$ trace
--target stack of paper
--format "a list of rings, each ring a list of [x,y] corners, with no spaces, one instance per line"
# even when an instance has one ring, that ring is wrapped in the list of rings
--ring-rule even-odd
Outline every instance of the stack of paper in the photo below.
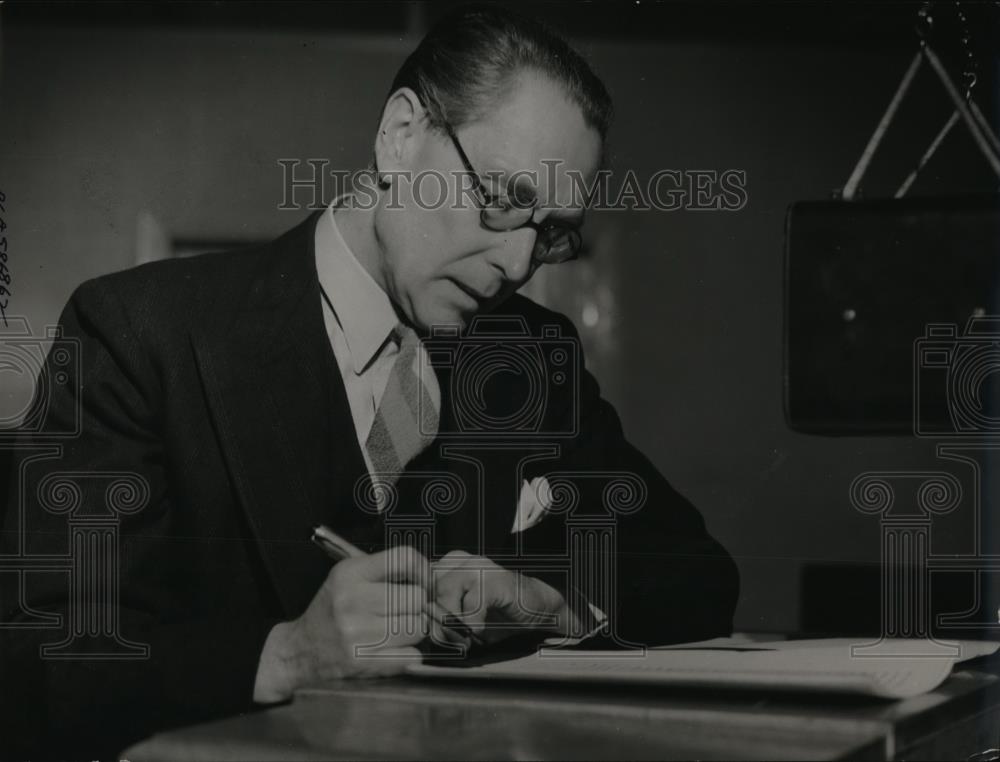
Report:
[[[419,676],[629,683],[856,693],[893,699],[904,698],[928,692],[945,680],[956,662],[997,651],[1000,644],[971,641],[949,642],[946,649],[931,641],[896,639],[882,641],[876,651],[854,648],[865,644],[859,639],[826,639],[754,642],[737,639],[718,639],[711,641],[638,651],[592,651],[544,649],[530,656],[479,666],[416,665],[408,671]]]

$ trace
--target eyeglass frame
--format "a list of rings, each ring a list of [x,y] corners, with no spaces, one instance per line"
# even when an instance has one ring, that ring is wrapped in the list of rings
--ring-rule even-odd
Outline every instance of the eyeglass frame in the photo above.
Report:
[[[494,228],[486,220],[490,199],[499,198],[486,189],[479,174],[473,167],[452,126],[445,120],[440,120],[443,127],[453,144],[466,170],[473,178],[476,183],[478,192],[482,197],[483,204],[480,210],[480,222],[485,228],[494,232],[507,232],[527,227],[536,230],[537,236],[532,255],[533,262],[552,265],[561,264],[578,259],[582,248],[582,237],[578,228],[567,225],[546,225],[534,221],[533,213],[534,201],[531,207],[518,207],[526,210],[531,209],[528,217],[524,222],[509,228]],[[554,248],[551,243],[546,244],[543,236],[548,237],[555,227],[565,232],[569,245],[569,255],[553,261],[547,261],[535,255],[541,241],[545,246],[545,254],[549,254]]]

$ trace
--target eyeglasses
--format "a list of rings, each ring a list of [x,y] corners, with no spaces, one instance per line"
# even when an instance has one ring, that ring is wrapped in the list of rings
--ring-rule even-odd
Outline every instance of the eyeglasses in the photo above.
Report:
[[[527,205],[515,203],[506,198],[492,194],[483,185],[480,175],[476,172],[450,124],[443,122],[444,127],[458,153],[466,171],[472,176],[476,184],[481,206],[480,214],[481,224],[488,229],[497,232],[506,232],[525,227],[533,228],[537,234],[532,257],[537,264],[560,264],[577,258],[583,245],[579,229],[549,219],[539,224],[533,220],[536,200]]]

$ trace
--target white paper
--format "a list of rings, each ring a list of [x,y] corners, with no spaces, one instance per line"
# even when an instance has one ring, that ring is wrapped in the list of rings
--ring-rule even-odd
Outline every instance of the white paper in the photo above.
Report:
[[[638,651],[573,651],[549,649],[521,658],[474,667],[415,665],[408,672],[425,677],[450,677],[628,683],[736,688],[796,690],[819,692],[854,693],[893,699],[906,698],[933,690],[947,678],[955,662],[996,651],[1000,644],[961,641],[959,656],[927,655],[926,641],[896,639],[882,643],[893,655],[859,656],[852,653],[852,646],[865,645],[864,639],[832,639],[752,642],[746,640],[718,639],[705,642]]]

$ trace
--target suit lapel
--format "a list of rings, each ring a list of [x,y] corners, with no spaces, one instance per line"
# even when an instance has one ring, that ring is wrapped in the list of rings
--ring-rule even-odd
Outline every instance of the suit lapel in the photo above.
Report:
[[[310,527],[330,520],[330,506],[343,503],[339,494],[352,488],[362,464],[344,389],[323,323],[314,255],[315,214],[308,220],[263,250],[242,303],[234,308],[223,306],[206,328],[191,335],[213,421],[237,496],[245,512],[287,617],[297,616],[304,610],[328,571],[330,563],[309,541]]]

